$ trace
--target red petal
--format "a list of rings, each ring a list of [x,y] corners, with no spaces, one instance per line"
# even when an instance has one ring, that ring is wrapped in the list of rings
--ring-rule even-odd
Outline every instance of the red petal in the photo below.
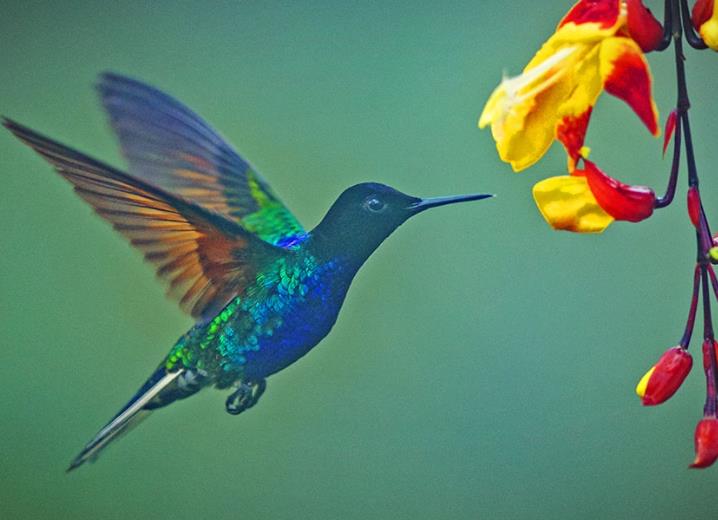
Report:
[[[633,186],[627,185],[607,175],[599,169],[590,161],[584,159],[585,169],[575,171],[575,175],[584,175],[587,179],[590,188],[600,207],[617,220],[636,222],[646,219],[652,215],[656,198],[654,193],[650,188],[643,186]]]
[[[668,350],[664,353],[656,364],[646,387],[645,393],[642,399],[642,404],[649,406],[659,404],[670,398],[678,389],[686,378],[692,367],[692,357],[684,348],[677,346]]]
[[[588,125],[592,111],[592,107],[589,107],[586,111],[577,116],[565,116],[558,124],[556,130],[556,137],[564,146],[573,164],[580,158],[580,151],[583,146]]]
[[[586,23],[598,23],[601,29],[607,29],[613,27],[617,22],[620,11],[620,0],[580,0],[574,5],[561,21],[558,26],[559,28],[567,24],[572,22],[578,25]]]
[[[700,197],[698,190],[694,187],[690,187],[687,193],[687,204],[688,214],[691,221],[693,225],[697,228],[699,223],[700,215],[700,210],[701,206]]]
[[[714,0],[698,0],[694,5],[692,12],[691,19],[694,27],[698,30],[702,24],[710,18],[712,14],[714,5]]]
[[[630,35],[638,44],[644,52],[649,52],[657,48],[663,37],[663,28],[661,24],[653,15],[650,9],[644,6],[642,0],[626,0],[627,8],[627,26]]]
[[[704,417],[698,424],[694,433],[696,457],[690,467],[695,468],[706,468],[713,464],[718,457],[718,420],[714,417]]]
[[[617,55],[613,63],[613,68],[607,76],[605,82],[605,90],[628,104],[635,112],[652,134],[658,135],[659,131],[657,118],[652,101],[651,86],[651,79],[647,64],[638,50],[624,45],[626,51]]]
[[[664,133],[663,154],[665,155],[667,147],[672,138],[673,134],[675,130],[677,118],[677,111],[673,109],[666,120]]]

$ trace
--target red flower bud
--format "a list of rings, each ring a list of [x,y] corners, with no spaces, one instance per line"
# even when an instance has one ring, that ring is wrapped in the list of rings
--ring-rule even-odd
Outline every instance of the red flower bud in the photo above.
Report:
[[[592,162],[584,159],[585,168],[581,170],[575,170],[573,175],[580,175],[586,177],[590,189],[601,208],[617,220],[636,222],[646,219],[652,215],[656,199],[654,192],[650,188],[643,186],[633,186],[627,185],[605,174]]]
[[[677,111],[673,109],[668,116],[666,121],[664,133],[663,154],[665,157],[666,150],[671,140],[674,133],[676,127],[677,115]]]
[[[699,223],[701,208],[700,196],[698,190],[693,186],[688,189],[687,195],[687,202],[688,214],[691,221],[694,226],[698,227]]]
[[[642,400],[642,404],[648,406],[660,404],[670,398],[677,390],[683,382],[690,371],[692,366],[692,357],[684,348],[677,346],[666,351],[659,360],[642,378],[636,388],[636,392]]]
[[[627,25],[629,33],[632,39],[639,45],[643,52],[650,52],[657,48],[663,37],[663,28],[661,24],[653,15],[650,9],[644,6],[642,0],[626,0],[627,10]]]
[[[704,417],[697,425],[694,435],[696,456],[694,462],[689,466],[692,468],[705,468],[711,466],[718,458],[718,420],[714,417]]]

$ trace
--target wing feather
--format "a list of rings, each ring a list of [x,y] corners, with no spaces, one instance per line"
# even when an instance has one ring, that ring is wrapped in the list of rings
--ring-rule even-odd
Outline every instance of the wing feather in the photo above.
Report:
[[[195,113],[177,100],[155,88],[133,79],[111,73],[100,75],[98,89],[102,103],[109,115],[110,122],[119,140],[131,174],[242,223],[244,227],[271,244],[285,244],[304,234],[303,228],[256,170],[235,151],[223,138]]]
[[[199,320],[213,316],[250,283],[256,280],[256,274],[264,264],[288,252],[281,248],[270,245],[223,215],[207,209],[192,201],[166,191],[145,181],[126,174],[41,135],[28,128],[9,120],[4,120],[4,125],[26,144],[31,147],[53,165],[58,172],[73,185],[76,193],[91,205],[95,211],[144,253],[146,259],[155,265],[158,276],[167,281],[170,295],[178,300],[181,308]]]

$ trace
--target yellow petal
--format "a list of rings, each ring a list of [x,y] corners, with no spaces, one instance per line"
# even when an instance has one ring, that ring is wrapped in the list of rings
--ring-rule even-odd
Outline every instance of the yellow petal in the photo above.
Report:
[[[560,117],[571,116],[578,116],[586,112],[589,108],[594,106],[603,89],[603,79],[600,73],[600,62],[599,57],[600,45],[594,45],[590,46],[584,46],[584,52],[581,60],[576,65],[573,72],[573,76],[575,80],[575,87],[559,109]]]
[[[557,230],[565,230],[582,233],[598,233],[603,231],[615,220],[601,208],[592,194],[584,177],[570,176],[558,176],[546,179],[535,184],[533,188],[533,197],[543,217],[551,227]]]
[[[655,370],[655,365],[650,370],[646,372],[639,382],[636,387],[636,394],[642,399],[644,396],[646,391],[647,385],[649,381],[651,376]]]
[[[502,108],[501,104],[505,102],[506,93],[502,82],[492,93],[485,105],[478,123],[478,127],[482,129],[495,121],[498,121],[501,117],[501,112]]]
[[[544,46],[519,76],[504,79],[490,97],[486,104],[479,120],[479,127],[484,127],[491,123],[492,133],[501,159],[510,163],[515,171],[519,171],[533,164],[541,158],[553,142],[556,124],[558,120],[558,109],[573,88],[573,66],[583,50],[582,46],[566,46],[558,49],[548,42]]]

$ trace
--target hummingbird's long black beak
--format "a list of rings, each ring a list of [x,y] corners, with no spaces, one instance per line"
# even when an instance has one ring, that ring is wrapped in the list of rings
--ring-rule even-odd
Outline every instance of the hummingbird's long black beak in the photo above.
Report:
[[[408,209],[414,213],[418,213],[428,209],[450,204],[473,201],[494,197],[494,194],[471,194],[469,195],[464,195],[428,198],[424,199],[420,199],[416,202],[410,205]]]

